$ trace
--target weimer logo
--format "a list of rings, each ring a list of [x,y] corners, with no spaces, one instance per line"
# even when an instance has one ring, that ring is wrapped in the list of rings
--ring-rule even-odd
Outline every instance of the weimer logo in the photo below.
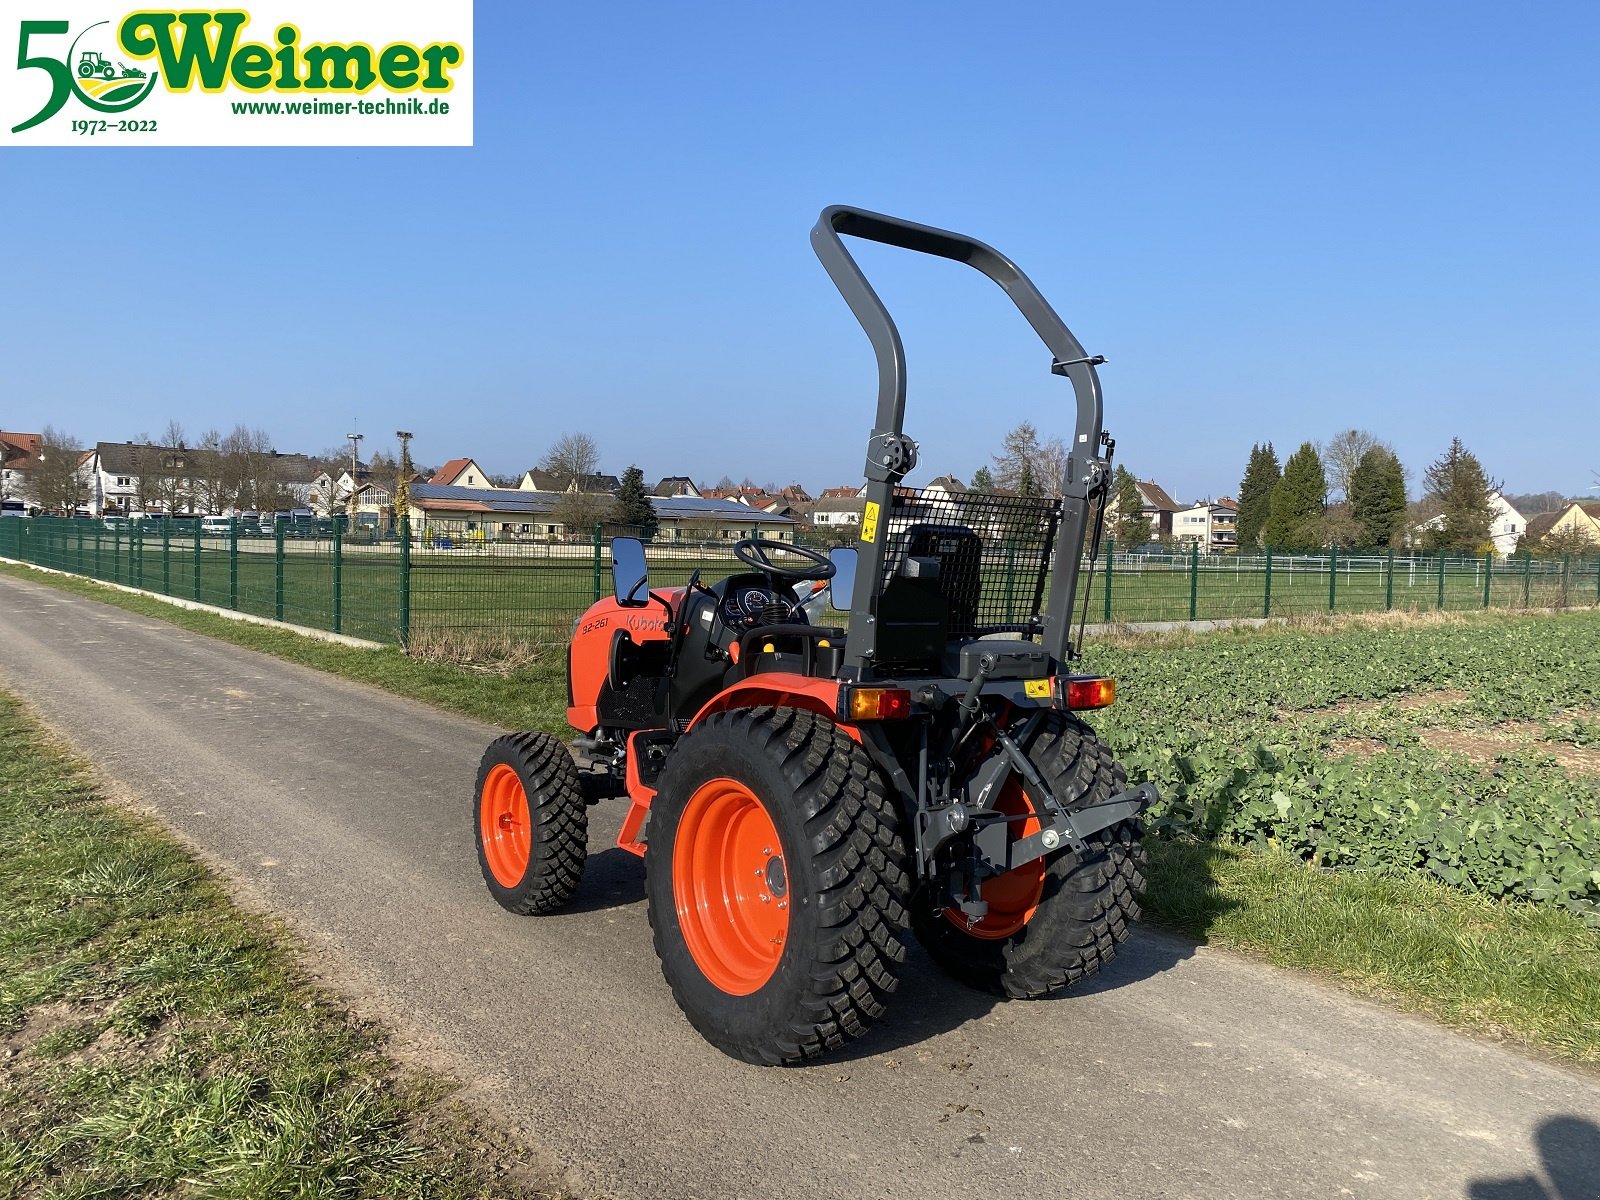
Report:
[[[6,29],[0,32],[0,125],[16,135],[47,126],[19,143],[75,141],[99,135],[138,134],[142,142],[180,144],[471,144],[470,76],[466,49],[472,28],[469,0],[390,0],[317,0],[297,23],[290,1],[270,0],[274,20],[255,19],[246,10],[136,10],[112,19],[19,21],[15,67],[7,80]],[[165,99],[141,109],[136,120],[114,119],[143,104],[155,94]],[[96,4],[70,1],[53,6],[81,11]],[[416,38],[417,30],[451,36]]]

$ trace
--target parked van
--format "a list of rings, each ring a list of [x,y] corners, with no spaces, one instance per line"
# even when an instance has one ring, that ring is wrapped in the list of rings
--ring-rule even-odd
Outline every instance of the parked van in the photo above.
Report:
[[[203,536],[212,537],[227,537],[231,534],[233,523],[231,518],[222,516],[207,516],[201,519],[201,531]]]

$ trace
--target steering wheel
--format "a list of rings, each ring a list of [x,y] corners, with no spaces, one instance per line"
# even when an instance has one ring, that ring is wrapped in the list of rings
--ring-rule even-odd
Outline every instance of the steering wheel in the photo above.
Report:
[[[805,547],[767,538],[745,538],[734,544],[734,554],[742,562],[760,572],[768,574],[777,579],[800,581],[829,580],[835,573],[835,564],[825,555]],[[783,566],[774,563],[768,555],[775,550],[797,556],[812,564],[805,567]]]

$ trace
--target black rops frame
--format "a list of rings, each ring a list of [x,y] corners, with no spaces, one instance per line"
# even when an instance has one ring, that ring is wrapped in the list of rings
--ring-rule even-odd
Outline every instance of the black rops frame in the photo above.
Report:
[[[966,263],[1000,285],[1053,355],[1052,373],[1066,376],[1073,386],[1077,405],[1076,427],[1062,483],[1063,509],[1054,549],[1055,568],[1044,618],[1043,646],[1058,661],[1067,661],[1071,651],[1071,618],[1091,499],[1105,484],[1106,464],[1099,456],[1102,437],[1102,399],[1096,367],[1104,358],[1089,355],[1022,270],[992,247],[963,235],[848,206],[828,206],[811,233],[813,249],[873,345],[879,369],[878,407],[867,449],[865,500],[879,527],[870,529],[864,515],[843,674],[856,679],[871,678],[876,649],[876,599],[880,585],[893,490],[917,463],[917,444],[903,434],[907,371],[903,346],[896,325],[841,239],[846,235]]]

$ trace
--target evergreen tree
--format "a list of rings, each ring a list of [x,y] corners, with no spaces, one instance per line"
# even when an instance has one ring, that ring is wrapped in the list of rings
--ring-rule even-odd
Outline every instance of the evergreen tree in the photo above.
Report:
[[[1327,485],[1323,465],[1314,445],[1307,441],[1289,459],[1284,468],[1282,477],[1272,492],[1269,511],[1263,533],[1266,544],[1276,549],[1303,550],[1320,548],[1323,540],[1321,526],[1327,495]]]
[[[1116,521],[1111,531],[1117,550],[1130,550],[1148,544],[1152,535],[1150,519],[1143,514],[1144,498],[1137,485],[1136,477],[1124,467],[1117,466],[1114,473],[1112,492],[1116,508]]]
[[[1385,447],[1377,446],[1366,450],[1349,476],[1348,490],[1351,515],[1359,528],[1359,545],[1377,548],[1393,545],[1404,528],[1407,505],[1404,470],[1395,454]]]
[[[1442,527],[1428,530],[1430,548],[1461,552],[1481,551],[1490,545],[1490,529],[1496,512],[1490,497],[1497,487],[1487,476],[1477,458],[1466,449],[1459,438],[1454,438],[1449,449],[1441,458],[1429,466],[1424,475],[1427,499],[1438,509],[1443,518]]]
[[[1239,506],[1236,526],[1238,547],[1252,550],[1258,547],[1270,510],[1272,494],[1281,476],[1279,461],[1272,443],[1253,445],[1245,474],[1241,482],[1238,499]]]
[[[1040,491],[1034,475],[1032,463],[1024,461],[1021,466],[1017,478],[1016,491],[1019,496],[1026,497],[1036,497],[1040,495]]]
[[[992,493],[996,487],[993,475],[987,466],[980,466],[972,476],[971,490],[984,493]]]
[[[617,497],[617,520],[623,524],[636,527],[641,538],[647,541],[654,536],[659,526],[659,519],[645,485],[642,469],[635,465],[627,468],[622,477]]]

